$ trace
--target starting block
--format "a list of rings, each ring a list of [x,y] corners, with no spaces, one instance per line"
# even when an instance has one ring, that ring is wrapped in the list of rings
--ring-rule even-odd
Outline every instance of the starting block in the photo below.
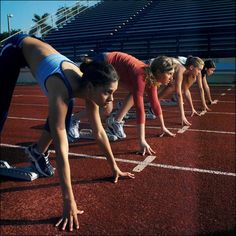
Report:
[[[95,139],[93,135],[93,133],[92,129],[81,129],[79,132],[80,136],[78,137],[81,139]]]
[[[156,117],[151,108],[150,104],[148,103],[145,104],[145,109],[146,119],[156,119]],[[125,116],[124,119],[128,120],[129,119],[136,119],[136,113],[135,108],[131,108]],[[117,111],[121,108],[122,104],[122,103],[120,100],[117,104],[117,109],[111,114],[114,116],[116,115]]]
[[[174,106],[178,105],[177,101],[174,101],[170,99],[161,99],[160,102],[161,106]]]
[[[9,165],[7,161],[0,160],[0,175],[9,177],[19,179],[25,180],[32,181],[38,178],[39,177],[39,173],[37,171],[34,167],[35,166],[21,167],[13,167]]]

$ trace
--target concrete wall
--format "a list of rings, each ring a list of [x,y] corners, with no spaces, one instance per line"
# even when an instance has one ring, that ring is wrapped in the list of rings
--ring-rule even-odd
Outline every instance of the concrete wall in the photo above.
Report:
[[[37,83],[36,79],[33,76],[28,68],[25,68],[21,69],[21,71],[19,77],[17,81],[18,84],[33,84]]]
[[[216,69],[214,74],[211,76],[207,78],[208,82],[211,84],[236,84],[236,64],[235,66],[236,61],[235,58],[212,58],[214,61],[216,65]]]

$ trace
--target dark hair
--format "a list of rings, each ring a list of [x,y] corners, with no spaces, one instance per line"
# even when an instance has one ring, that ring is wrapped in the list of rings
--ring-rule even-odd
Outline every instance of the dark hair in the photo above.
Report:
[[[208,59],[204,61],[204,66],[201,72],[202,76],[205,76],[206,74],[206,69],[212,68],[216,68],[216,66],[213,60],[209,59]]]
[[[82,77],[81,81],[81,85],[82,87],[86,86],[89,82],[95,87],[100,86],[104,86],[108,85],[112,82],[115,82],[119,80],[119,77],[117,73],[112,65],[107,63],[108,62],[93,61],[89,61],[91,62],[84,62],[80,65],[80,69],[83,74]]]

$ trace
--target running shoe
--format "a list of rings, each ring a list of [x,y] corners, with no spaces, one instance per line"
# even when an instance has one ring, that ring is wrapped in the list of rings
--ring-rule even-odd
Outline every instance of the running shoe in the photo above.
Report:
[[[148,107],[147,111],[146,112],[146,118],[149,119],[156,119],[156,116],[153,111],[151,107]]]
[[[45,177],[52,176],[53,176],[55,172],[53,167],[50,163],[48,157],[49,157],[49,153],[48,152],[44,153],[39,153],[36,149],[36,144],[33,144],[25,149],[25,152],[30,160],[34,165],[37,170],[42,176],[47,176]]]
[[[112,133],[120,139],[122,139],[126,138],[126,133],[125,135],[123,127],[124,125],[124,121],[119,122],[114,119],[114,117],[110,116],[107,120],[107,125],[112,131]]]
[[[117,141],[118,139],[118,138],[115,134],[114,135],[112,131],[108,126],[105,130],[106,133],[109,140],[110,141]]]
[[[67,133],[68,142],[70,143],[74,143],[75,142],[79,139],[80,135],[79,130],[79,126],[80,120],[76,119],[74,115],[75,114],[72,114],[71,119],[71,121],[69,129]]]

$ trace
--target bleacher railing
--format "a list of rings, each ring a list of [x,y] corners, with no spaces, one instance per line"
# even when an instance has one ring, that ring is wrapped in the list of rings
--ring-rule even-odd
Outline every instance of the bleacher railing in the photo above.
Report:
[[[59,12],[59,11],[56,12],[48,15],[44,18],[43,18],[34,25],[29,28],[22,30],[19,31],[0,41],[0,47],[6,41],[12,37],[20,33],[29,34],[33,31],[34,31],[34,35],[38,36],[39,37],[43,37],[47,35],[50,31],[59,29],[60,28],[71,21],[71,20],[75,18],[75,16],[87,10],[95,5],[101,1],[99,0],[95,0],[93,1],[87,1],[87,5],[80,5],[80,1],[76,2],[75,4],[70,7],[66,7]]]

